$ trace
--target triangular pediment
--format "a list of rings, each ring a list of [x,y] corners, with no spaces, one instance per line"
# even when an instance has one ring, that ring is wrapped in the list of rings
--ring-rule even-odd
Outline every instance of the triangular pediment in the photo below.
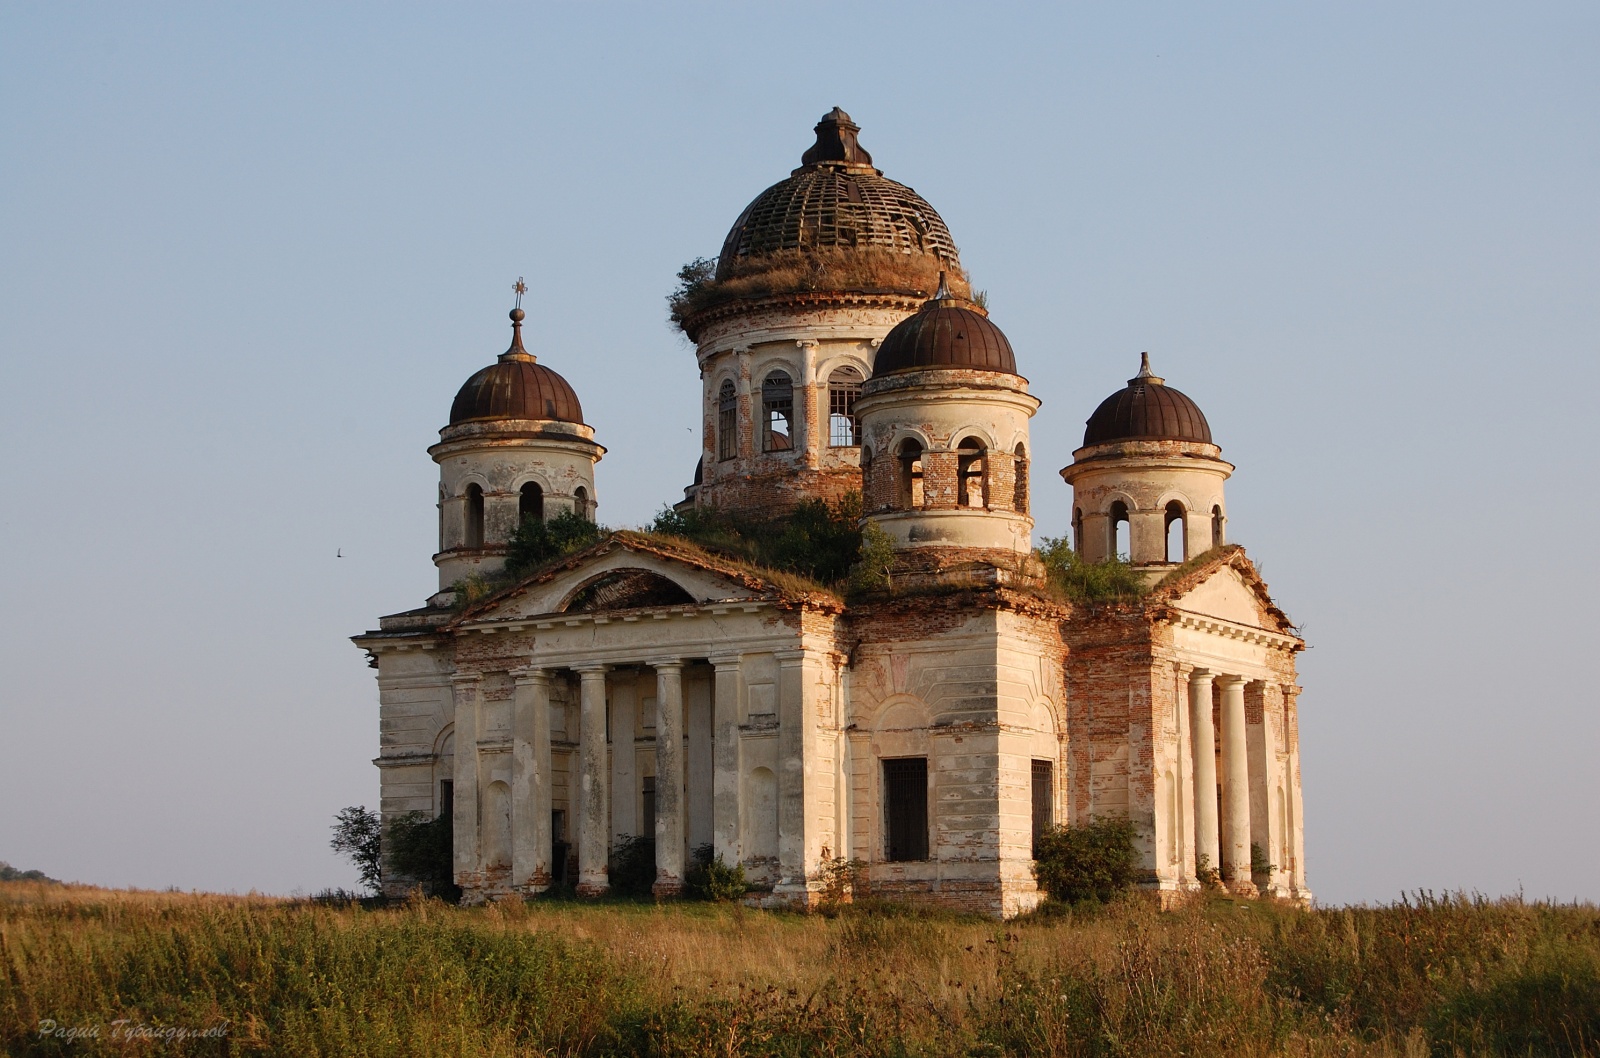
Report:
[[[694,548],[632,532],[620,532],[540,570],[465,609],[456,622],[532,617],[559,613],[596,612],[748,600],[803,601],[758,573]]]
[[[1229,545],[1210,552],[1158,582],[1151,595],[1176,609],[1232,623],[1292,635],[1298,634],[1287,616],[1273,601],[1264,581],[1241,547]]]

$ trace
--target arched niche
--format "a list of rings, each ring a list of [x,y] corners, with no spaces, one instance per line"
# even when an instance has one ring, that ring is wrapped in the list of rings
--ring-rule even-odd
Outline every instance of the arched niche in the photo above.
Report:
[[[586,582],[573,592],[555,612],[574,613],[686,604],[695,602],[693,596],[680,585],[663,575],[651,570],[635,568],[622,568],[608,571]]]

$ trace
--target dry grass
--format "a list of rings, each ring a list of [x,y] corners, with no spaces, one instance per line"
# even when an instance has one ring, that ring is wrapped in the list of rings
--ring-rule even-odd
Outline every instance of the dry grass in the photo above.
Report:
[[[936,257],[879,250],[823,249],[819,250],[787,250],[769,254],[736,258],[720,267],[716,279],[681,286],[669,299],[672,320],[681,326],[705,311],[736,300],[784,294],[830,292],[892,293],[927,299],[937,290],[940,270],[948,270],[948,287],[957,297],[970,298],[972,293],[967,275]]]
[[[827,919],[724,906],[540,902],[464,910],[427,902],[377,909],[265,898],[0,885],[0,1044],[12,1054],[127,1053],[417,1054],[1070,1055],[1403,1055],[1600,1054],[1600,910],[1454,898],[1312,913],[1218,899],[1172,914],[1142,902],[1000,924],[966,917],[858,911]],[[40,1038],[41,1018],[67,1025],[108,1024],[119,1016],[154,1025],[230,1025],[227,1038],[144,1046]]]

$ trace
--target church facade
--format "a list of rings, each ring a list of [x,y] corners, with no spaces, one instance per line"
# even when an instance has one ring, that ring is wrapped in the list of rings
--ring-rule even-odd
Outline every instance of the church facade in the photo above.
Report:
[[[877,586],[844,594],[657,534],[621,531],[512,580],[501,573],[517,525],[568,511],[594,518],[601,447],[570,385],[523,346],[518,307],[509,350],[463,385],[431,454],[440,467],[439,594],[354,639],[379,672],[381,815],[444,814],[453,820],[455,878],[471,903],[573,883],[582,895],[606,891],[611,850],[628,835],[654,838],[658,895],[677,894],[696,848],[742,865],[764,903],[805,908],[817,902],[831,866],[854,859],[872,892],[1010,917],[1038,904],[1032,846],[1043,827],[1123,815],[1135,825],[1143,885],[1176,899],[1216,874],[1232,891],[1306,901],[1294,655],[1305,646],[1241,548],[1228,542],[1224,484],[1231,472],[1198,406],[1144,365],[1095,409],[1062,477],[1073,492],[1072,549],[1087,564],[1126,554],[1148,588],[1139,598],[1078,599],[1051,589],[1032,544],[1031,493],[1038,481],[1028,423],[1039,409],[1008,340],[969,289],[952,236],[931,204],[876,169],[848,115],[836,109],[820,121],[799,168],[757,197],[736,220],[714,265],[687,277],[673,316],[694,344],[702,383],[702,456],[679,508],[777,518],[803,500],[861,496],[862,522],[882,531],[893,551]],[[464,580],[499,576],[497,591],[464,603]]]

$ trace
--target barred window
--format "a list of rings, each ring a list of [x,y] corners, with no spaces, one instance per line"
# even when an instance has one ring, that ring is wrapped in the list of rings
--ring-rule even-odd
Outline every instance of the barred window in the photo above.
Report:
[[[737,454],[737,396],[736,388],[732,380],[724,380],[720,388],[718,399],[718,425],[717,448],[719,460],[726,460],[735,458]]]
[[[1032,824],[1033,855],[1037,857],[1040,839],[1053,823],[1053,763],[1049,760],[1036,759],[1031,762]]]
[[[855,411],[855,405],[861,391],[863,380],[860,372],[853,367],[843,366],[831,373],[829,380],[829,445],[835,447],[847,447],[859,444],[859,426]]]
[[[897,505],[900,509],[913,509],[922,507],[924,503],[923,450],[919,442],[912,439],[905,439],[899,449],[899,474]]]
[[[770,452],[791,450],[793,446],[792,435],[793,411],[793,387],[791,378],[785,371],[775,371],[762,382],[763,424],[763,451]]]

